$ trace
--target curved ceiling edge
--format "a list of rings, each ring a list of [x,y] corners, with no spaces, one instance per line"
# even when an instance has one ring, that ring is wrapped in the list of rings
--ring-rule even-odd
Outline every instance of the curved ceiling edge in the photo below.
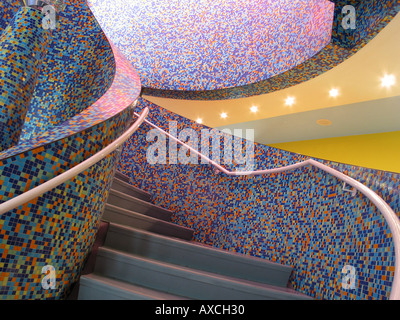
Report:
[[[350,49],[346,38],[346,44],[342,46],[338,45],[338,38],[332,38],[331,42],[323,49],[311,58],[294,68],[266,80],[247,85],[216,90],[194,91],[165,90],[142,87],[142,95],[174,99],[191,100],[222,100],[244,98],[269,93],[291,87],[312,79],[335,67],[349,58],[360,50],[391,22],[394,17],[400,12],[400,1],[396,0],[384,18],[372,28]]]

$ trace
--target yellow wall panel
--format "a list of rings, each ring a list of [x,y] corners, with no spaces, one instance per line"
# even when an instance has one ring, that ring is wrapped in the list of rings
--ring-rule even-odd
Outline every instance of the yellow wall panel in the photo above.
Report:
[[[365,167],[388,171],[400,173],[400,131],[391,132],[331,138],[281,143],[269,145],[277,148],[318,158]]]

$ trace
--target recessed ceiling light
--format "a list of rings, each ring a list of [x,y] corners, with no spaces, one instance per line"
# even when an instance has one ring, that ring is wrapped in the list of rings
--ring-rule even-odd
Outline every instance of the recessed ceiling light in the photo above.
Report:
[[[220,114],[220,117],[224,119],[227,118],[228,114],[227,116],[227,113],[223,112]]]
[[[290,96],[288,97],[287,97],[285,101],[285,105],[292,106],[295,102],[295,97]]]
[[[337,97],[339,94],[339,90],[336,88],[332,88],[329,93],[330,96],[333,97]]]
[[[202,118],[197,118],[196,121],[197,123],[202,124],[203,122]]]
[[[388,75],[387,73],[385,76],[381,78],[381,86],[384,87],[389,88],[395,84],[396,83],[396,79],[394,75],[392,74]]]
[[[316,121],[317,124],[323,126],[328,126],[332,124],[332,121],[331,121],[327,119],[320,119]]]
[[[250,109],[250,110],[252,113],[256,113],[258,111],[258,107],[256,106],[252,106]]]

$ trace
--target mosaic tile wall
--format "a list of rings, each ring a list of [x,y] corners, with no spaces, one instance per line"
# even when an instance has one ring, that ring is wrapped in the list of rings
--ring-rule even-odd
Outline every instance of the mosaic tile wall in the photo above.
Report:
[[[244,177],[229,177],[215,173],[213,168],[207,164],[168,164],[170,153],[167,154],[167,164],[148,164],[146,153],[152,142],[147,142],[146,135],[150,128],[146,126],[141,129],[125,144],[118,169],[130,176],[131,183],[151,193],[153,202],[174,211],[173,221],[195,229],[195,241],[232,251],[251,255],[293,266],[294,270],[290,282],[295,289],[318,299],[388,299],[394,272],[393,245],[390,232],[382,216],[365,196],[359,193],[354,196],[342,190],[342,182],[314,167],[304,167],[298,170],[267,176]],[[393,173],[324,161],[329,165],[364,183],[376,192],[400,215],[400,175]],[[254,169],[274,168],[302,161],[308,157],[257,144],[254,150],[255,160]],[[188,127],[199,132],[206,127],[172,113],[141,98],[138,110],[145,106],[150,107],[149,120],[168,131],[170,121],[177,121],[178,132]],[[344,276],[341,271],[346,264],[355,267],[356,285],[355,289],[344,289],[341,284]],[[227,167],[233,170],[239,164],[233,164]]]
[[[0,133],[2,138],[0,141],[0,151],[5,150],[13,146],[18,144],[28,108],[35,87],[42,62],[47,51],[47,45],[48,37],[47,32],[43,29],[41,24],[43,16],[41,12],[30,8],[24,7],[17,12],[8,27],[2,31],[0,41],[0,68],[1,72],[0,79],[1,86],[0,91]]]
[[[89,0],[90,6],[103,29],[112,41],[134,65],[142,79],[144,87],[166,90],[213,90],[246,85],[252,83],[262,81],[293,68],[311,57],[327,45],[331,39],[334,4],[326,0],[299,0],[261,1],[225,0],[199,1],[195,0],[156,2],[149,0],[143,1],[110,0],[106,2],[99,0]]]
[[[115,168],[115,162],[120,154],[114,154],[81,174],[75,179],[14,210],[0,216],[0,299],[40,299],[65,298],[72,283],[76,281],[85,258],[94,240]],[[25,192],[74,166],[105,147],[124,131],[132,116],[131,109],[125,109],[116,116],[95,126],[68,137],[23,153],[0,160],[0,203]],[[40,270],[47,264],[54,266],[56,273],[56,280],[58,284],[55,289],[44,290],[40,283],[44,276]]]
[[[83,1],[65,1],[65,9],[59,13],[59,27],[52,31],[52,38],[48,45],[48,52],[43,64],[36,89],[27,114],[27,120],[23,128],[23,133],[21,140],[28,140],[67,120],[83,111],[90,106],[107,91],[112,82],[115,70],[115,64],[109,43],[91,12]]]
[[[375,29],[382,19],[384,19],[393,8],[397,0],[368,0],[364,1],[352,0],[335,0],[335,16],[332,35],[332,41],[338,45],[347,48],[351,48],[358,44],[363,38],[367,37],[371,29]],[[342,12],[343,7],[350,5],[354,8],[355,18],[355,24],[353,29],[352,27],[345,29],[343,28],[342,23],[343,19],[347,19],[344,24],[350,26],[350,21],[345,17],[349,17],[350,11]]]
[[[45,131],[39,131],[18,145],[0,153],[0,203],[38,185],[84,160],[107,145],[122,133],[133,117],[131,106],[137,98],[141,89],[140,79],[130,63],[110,44],[101,32],[84,0],[66,1],[65,15],[71,19],[60,20],[64,36],[57,45],[54,41],[49,49],[55,54],[58,47],[60,59],[47,60],[47,69],[42,69],[41,79],[35,93],[36,103],[56,104],[64,99],[69,103],[63,106],[68,119],[58,124],[50,124]],[[93,166],[77,177],[34,200],[0,216],[0,299],[61,299],[66,297],[80,270],[94,240],[119,154],[114,152],[100,163]],[[51,264],[55,269],[57,287],[46,289],[41,284],[45,276],[41,268]],[[5,27],[12,17],[14,8],[3,1],[0,5],[0,26]],[[62,61],[66,63],[64,72],[49,70],[49,66],[63,68]],[[90,94],[91,96],[73,99],[78,92]],[[63,28],[62,22],[75,23],[74,27]],[[67,62],[67,52],[76,60]],[[48,113],[42,120],[52,122]],[[43,70],[50,71],[46,76]],[[82,103],[86,105],[82,111]],[[97,60],[90,59],[95,56]]]
[[[237,86],[230,88],[214,90],[191,91],[177,90],[163,90],[145,86],[143,89],[143,94],[153,96],[181,99],[200,100],[215,100],[232,99],[246,97],[268,93],[287,88],[311,79],[318,76],[343,62],[361,49],[383,29],[397,14],[400,10],[400,0],[390,0],[380,1],[370,0],[366,1],[356,1],[366,3],[364,7],[367,18],[371,18],[370,11],[374,11],[379,7],[380,13],[371,17],[377,17],[382,20],[374,19],[361,23],[365,28],[355,40],[356,44],[351,43],[352,49],[346,45],[347,38],[343,34],[334,30],[332,35],[336,39],[311,58],[294,68],[273,77],[269,79],[242,86]],[[335,21],[337,27],[339,14],[337,13]],[[364,16],[356,18],[359,24]],[[383,13],[387,14],[382,17]]]
[[[75,116],[90,106],[100,97],[104,94],[111,84],[115,70],[115,65],[110,44],[84,1],[80,0],[65,1],[65,9],[59,13],[59,26],[54,30],[49,30],[51,36],[47,45],[48,52],[43,61],[33,96],[29,106],[22,132],[21,141],[26,141]],[[18,6],[2,1],[0,5],[0,32],[4,28],[18,9]]]
[[[133,183],[153,193],[154,202],[174,210],[176,222],[196,228],[196,240],[219,247],[258,256],[294,266],[295,271],[291,279],[292,285],[298,290],[322,299],[334,298],[351,299],[387,299],[393,273],[393,251],[390,233],[381,217],[363,196],[357,195],[353,198],[339,188],[336,180],[313,168],[307,168],[294,172],[266,177],[236,177],[228,179],[222,175],[216,175],[208,165],[148,165],[145,156],[145,127],[135,135],[126,146],[119,167],[131,176]],[[84,0],[69,0],[63,13],[64,22],[74,26],[62,28],[69,37],[60,39],[63,45],[58,54],[62,56],[66,50],[78,60],[62,64],[67,55],[58,61],[48,60],[48,79],[36,89],[38,104],[65,99],[76,102],[64,109],[67,122],[53,123],[50,115],[43,116],[49,126],[36,132],[17,146],[0,153],[0,202],[31,188],[91,155],[122,132],[130,118],[130,111],[126,108],[134,102],[140,91],[140,80],[130,64],[116,48],[108,46]],[[83,262],[93,241],[118,155],[114,154],[71,181],[40,197],[0,217],[0,299],[59,299],[66,296],[71,285],[76,280]],[[331,164],[369,184],[399,213],[399,175],[339,164]],[[256,168],[274,167],[299,161],[305,157],[256,144]],[[151,105],[151,120],[161,125],[172,119],[177,120],[180,129],[188,127],[198,130],[204,127]],[[353,290],[343,290],[340,285],[341,267],[346,263],[356,267],[357,287]],[[42,268],[47,264],[55,266],[57,289],[44,289],[41,284],[43,277]],[[0,3],[0,28],[4,29],[16,11],[12,1]],[[82,75],[103,69],[104,65],[110,66],[87,82]],[[85,64],[85,52],[91,57],[96,56],[100,59],[91,65]],[[80,96],[78,92],[89,92],[90,96]],[[62,66],[69,72],[57,73]],[[56,51],[55,46],[49,44],[49,51]],[[84,100],[72,99],[75,93]],[[61,83],[70,86],[59,90]],[[86,104],[86,109],[80,109],[80,103]]]
[[[123,111],[128,106],[132,104],[140,94],[141,86],[140,78],[130,64],[121,54],[117,49],[113,47],[116,69],[114,79],[111,86],[106,93],[102,96],[93,104],[82,112],[57,126],[52,127],[42,134],[25,141],[20,142],[18,146],[9,149],[0,153],[0,160],[38,147],[69,136],[98,124]]]
[[[77,279],[94,240],[114,173],[115,165],[118,155],[114,154],[95,165],[77,177],[28,203],[2,215],[0,219],[0,299],[61,299],[67,296],[71,286]],[[110,131],[100,130],[86,135],[81,135],[70,141],[65,141],[62,145],[41,151],[34,151],[34,157],[26,161],[20,157],[14,157],[1,163],[2,194],[0,196],[2,202],[10,195],[15,195],[20,193],[22,189],[32,187],[55,173],[60,172],[63,166],[71,164],[70,158],[76,159],[70,149],[76,140],[81,141],[88,139],[99,139]],[[41,285],[45,275],[41,269],[47,265],[51,265],[55,270],[55,276],[56,284],[54,288],[46,288]],[[56,154],[51,156],[58,148],[62,148],[67,153],[57,158]],[[84,154],[90,152],[80,147],[87,147],[80,144],[74,147],[80,148]],[[23,167],[25,161],[29,167]]]

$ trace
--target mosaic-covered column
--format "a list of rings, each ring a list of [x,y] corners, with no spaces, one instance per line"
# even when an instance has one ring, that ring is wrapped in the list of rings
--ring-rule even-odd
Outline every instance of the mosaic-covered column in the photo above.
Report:
[[[20,8],[15,15],[13,19],[1,35],[0,40],[0,152],[18,144],[28,107],[33,94],[43,59],[46,54],[48,37],[47,31],[42,26],[42,21],[44,16],[40,10],[26,6]]]

